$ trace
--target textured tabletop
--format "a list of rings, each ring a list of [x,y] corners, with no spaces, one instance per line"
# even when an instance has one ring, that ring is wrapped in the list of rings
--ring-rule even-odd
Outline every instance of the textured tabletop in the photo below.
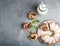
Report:
[[[0,46],[45,46],[38,41],[39,40],[34,41],[30,41],[27,37],[28,35],[28,31],[25,31],[25,30],[21,28],[22,23],[26,22],[30,22],[32,21],[28,19],[27,16],[27,15],[29,11],[36,11],[36,7],[40,2],[42,0],[0,0]],[[38,15],[37,14],[36,19],[40,19],[41,21],[45,20],[52,19],[60,23],[60,0],[43,0],[45,4],[46,3],[49,7],[49,10],[47,14],[43,16]],[[54,46],[60,46],[60,43],[58,43]]]

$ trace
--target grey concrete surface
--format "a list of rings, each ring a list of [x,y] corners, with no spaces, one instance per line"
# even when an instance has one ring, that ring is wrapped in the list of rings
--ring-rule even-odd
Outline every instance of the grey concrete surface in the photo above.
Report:
[[[40,2],[42,0],[0,0],[0,46],[48,46],[46,45],[41,44],[38,40],[34,41],[30,41],[27,37],[29,32],[24,30],[24,29],[21,28],[21,24],[25,22],[30,22],[32,21],[28,19],[27,16],[28,12],[31,11],[36,11],[36,7]],[[40,19],[42,21],[50,19],[52,19],[60,23],[60,0],[43,0],[44,2],[44,3],[48,4],[49,8],[49,10],[47,14],[43,16],[37,15],[35,19]],[[54,46],[60,46],[60,43],[58,43]],[[51,45],[50,44],[50,46],[51,46]]]

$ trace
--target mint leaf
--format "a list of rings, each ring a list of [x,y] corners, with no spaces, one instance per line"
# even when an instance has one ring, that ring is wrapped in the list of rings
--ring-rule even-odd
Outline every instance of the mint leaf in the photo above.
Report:
[[[32,28],[37,28],[37,26],[32,26]]]
[[[39,20],[35,19],[37,20],[33,20],[32,22],[33,24],[41,21]]]
[[[29,33],[32,34],[32,32]]]

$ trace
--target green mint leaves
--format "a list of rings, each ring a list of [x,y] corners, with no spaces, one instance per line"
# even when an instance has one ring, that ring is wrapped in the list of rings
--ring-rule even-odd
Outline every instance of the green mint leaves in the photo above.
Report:
[[[34,24],[40,22],[40,20],[36,19],[32,21],[32,24]],[[38,29],[37,28],[39,27],[32,25],[32,28]]]
[[[39,28],[36,26],[32,26],[32,28]]]
[[[33,25],[34,24],[38,22],[40,22],[40,20],[36,20],[38,19],[32,21]]]
[[[30,32],[30,36],[32,33],[33,32]]]

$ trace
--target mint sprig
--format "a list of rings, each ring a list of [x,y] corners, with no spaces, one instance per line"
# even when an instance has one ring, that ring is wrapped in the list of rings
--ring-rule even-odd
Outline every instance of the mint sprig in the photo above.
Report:
[[[33,25],[34,24],[38,22],[40,22],[40,20],[36,20],[38,19],[32,21]]]
[[[33,32],[30,32],[30,36],[32,33]]]
[[[36,26],[32,26],[32,28],[37,28],[35,29],[39,28]]]

